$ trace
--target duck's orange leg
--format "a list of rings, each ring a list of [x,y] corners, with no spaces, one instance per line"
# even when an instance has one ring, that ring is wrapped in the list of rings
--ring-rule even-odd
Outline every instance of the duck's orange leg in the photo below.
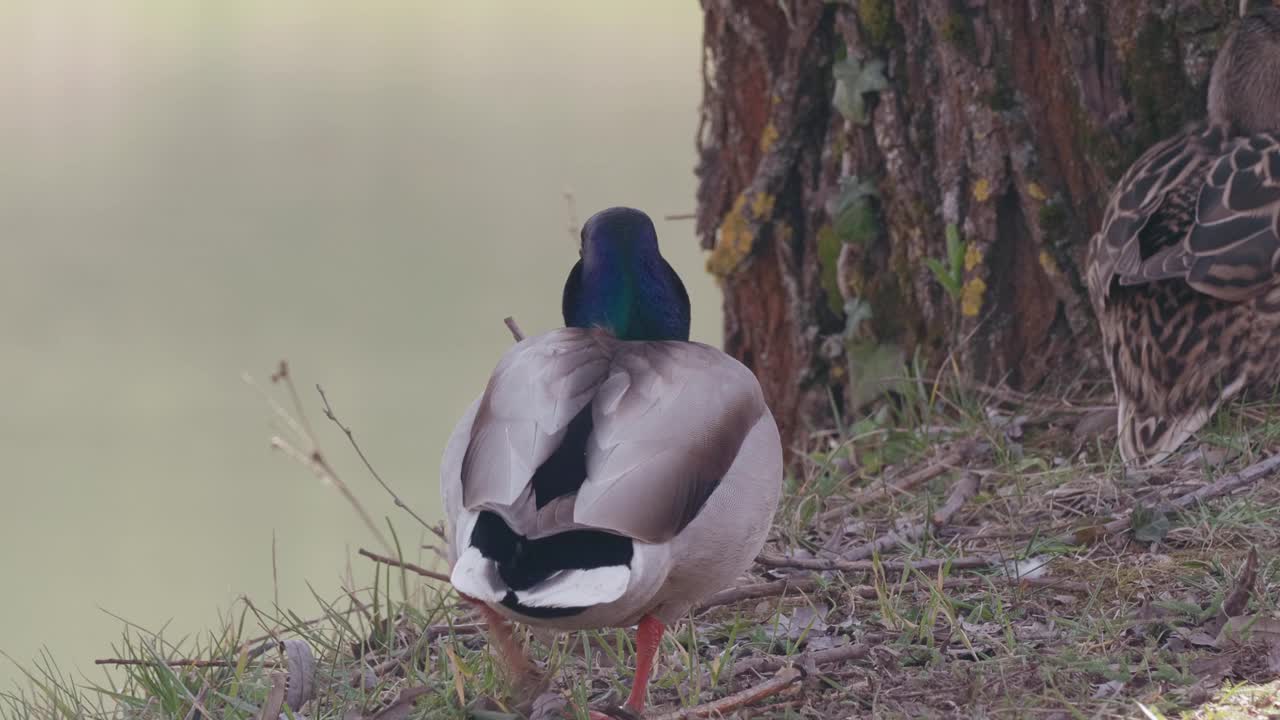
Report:
[[[637,717],[641,717],[645,703],[650,674],[665,627],[661,621],[650,615],[646,615],[641,620],[636,632],[636,652],[637,656],[635,676],[629,697],[625,704],[625,709]],[[617,716],[608,715],[597,710],[590,713],[591,720],[617,720]]]
[[[513,634],[510,622],[502,615],[483,602],[465,595],[460,594],[462,598],[479,609],[487,625],[490,640],[517,687],[528,686],[537,681],[537,672]]]
[[[637,714],[642,712],[647,695],[647,688],[653,664],[665,627],[661,621],[650,615],[646,615],[640,621],[636,634],[637,656],[636,672],[630,695],[625,706]]]

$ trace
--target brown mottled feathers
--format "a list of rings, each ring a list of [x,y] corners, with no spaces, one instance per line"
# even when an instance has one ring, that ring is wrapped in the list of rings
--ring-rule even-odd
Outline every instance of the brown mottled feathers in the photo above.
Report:
[[[686,342],[621,342],[601,331],[565,328],[517,344],[499,363],[479,404],[461,471],[464,507],[474,510],[489,506],[514,519],[533,505],[531,477],[564,440],[571,420],[590,405],[592,428],[586,444],[586,478],[572,500],[572,524],[614,531],[647,542],[667,541],[692,521],[735,460],[747,435],[768,411],[757,381],[747,368],[710,346]]]
[[[1222,128],[1209,125],[1154,145],[1130,168],[1113,193],[1101,228],[1091,241],[1087,278],[1120,404],[1120,445],[1125,460],[1159,461],[1201,427],[1222,402],[1276,367],[1280,306],[1277,273],[1280,268],[1280,139],[1270,134],[1231,138]]]

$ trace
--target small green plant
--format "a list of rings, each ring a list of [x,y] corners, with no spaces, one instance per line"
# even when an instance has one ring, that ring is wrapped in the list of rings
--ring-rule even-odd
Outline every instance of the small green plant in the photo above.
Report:
[[[965,246],[961,239],[957,226],[953,223],[948,223],[945,230],[946,248],[945,264],[937,259],[933,258],[927,258],[923,261],[952,299],[958,301],[963,293],[963,285]]]

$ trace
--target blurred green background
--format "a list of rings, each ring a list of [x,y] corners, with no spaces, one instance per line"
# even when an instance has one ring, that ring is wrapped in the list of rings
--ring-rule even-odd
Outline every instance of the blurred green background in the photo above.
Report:
[[[0,595],[0,649],[26,663],[45,645],[64,666],[96,674],[91,659],[107,655],[122,626],[102,608],[153,629],[171,621],[169,636],[211,628],[239,594],[272,603],[271,544],[277,535],[280,603],[316,615],[308,585],[333,598],[355,547],[375,545],[339,494],[269,448],[270,415],[240,373],[266,377],[280,358],[288,358],[329,457],[375,515],[391,514],[408,545],[421,535],[413,522],[397,513],[320,411],[312,385],[319,381],[389,481],[422,513],[437,517],[437,461],[449,431],[510,339],[500,320],[512,312],[531,334],[557,325],[560,287],[575,257],[562,191],[574,190],[580,219],[609,204],[631,204],[654,215],[667,254],[694,297],[694,338],[719,343],[719,301],[687,222],[662,222],[662,214],[693,210],[694,137],[700,93],[700,12],[694,1],[426,2],[7,0],[0,4]],[[17,680],[16,668],[0,660],[0,685]],[[372,577],[367,563],[356,558],[356,577]]]

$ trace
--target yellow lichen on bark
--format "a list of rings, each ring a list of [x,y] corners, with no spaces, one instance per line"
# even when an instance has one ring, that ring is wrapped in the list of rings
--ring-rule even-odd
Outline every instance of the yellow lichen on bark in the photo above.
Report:
[[[1060,269],[1056,261],[1048,251],[1042,250],[1039,254],[1039,262],[1042,268],[1049,276],[1054,277],[1059,274]]]
[[[766,193],[760,193],[755,195],[752,201],[752,211],[753,217],[757,220],[763,220],[768,218],[772,213],[776,199],[774,196]]]
[[[967,272],[971,271],[980,264],[983,258],[983,253],[976,244],[970,243],[966,251],[964,258],[964,270]]]
[[[762,153],[767,153],[772,147],[779,137],[779,132],[776,126],[770,121],[763,129],[760,140],[760,149]]]
[[[990,182],[984,178],[976,181],[973,188],[973,197],[979,202],[985,202],[991,197],[991,191]]]
[[[715,243],[706,265],[708,272],[722,278],[730,275],[750,253],[754,244],[755,234],[753,222],[767,219],[773,210],[777,198],[767,193],[757,193],[753,195],[745,191],[736,198],[733,205],[721,222]]]
[[[963,287],[961,295],[961,310],[963,315],[967,317],[976,317],[981,310],[987,285],[982,278],[975,277],[966,282]]]

